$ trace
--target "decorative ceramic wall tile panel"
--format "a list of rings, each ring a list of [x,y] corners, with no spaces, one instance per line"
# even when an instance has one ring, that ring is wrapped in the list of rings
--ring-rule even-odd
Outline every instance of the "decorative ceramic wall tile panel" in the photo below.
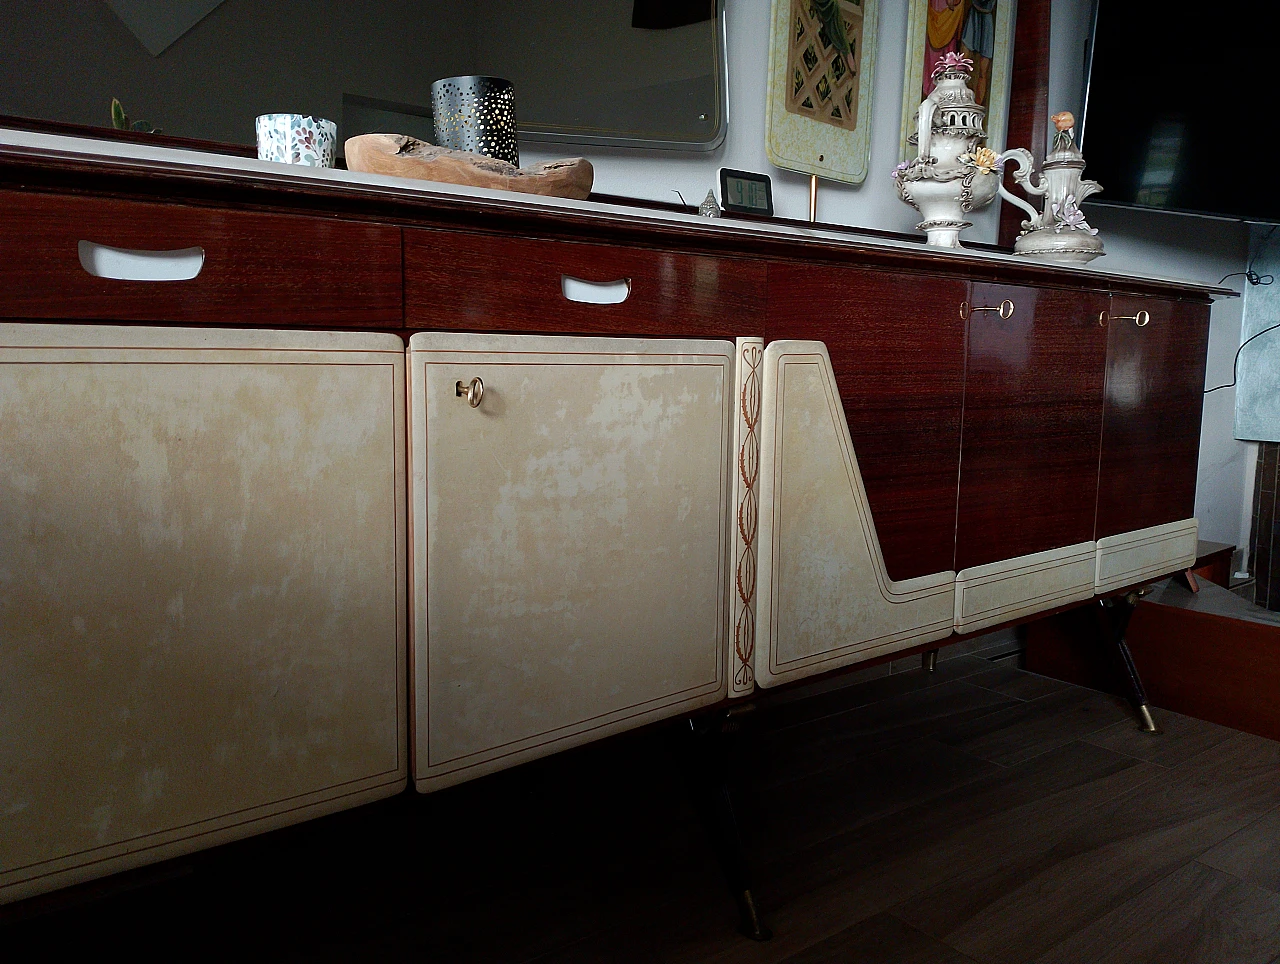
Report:
[[[826,348],[820,341],[772,341],[764,353],[761,435],[760,527],[756,654],[756,681],[762,687],[824,671],[949,636],[952,630],[955,572],[945,572],[897,582],[888,578]]]
[[[1195,518],[1101,538],[1097,541],[1095,591],[1101,593],[1130,586],[1142,581],[1193,567],[1197,557],[1198,522]]]
[[[870,145],[872,97],[878,17],[878,0],[836,0],[822,5],[796,0],[774,0],[772,7],[766,114],[766,152],[770,162],[782,168],[852,183],[861,183],[866,177]]]
[[[412,423],[415,778],[419,790],[430,790],[719,700],[726,696],[732,599],[734,344],[724,342],[421,333],[413,336],[409,358]]]
[[[1092,541],[1027,555],[961,570],[956,576],[955,627],[957,633],[969,633],[1069,603],[1092,598],[1094,591],[1095,559],[1096,544]]]
[[[406,778],[404,346],[389,335],[0,324],[0,900],[9,900],[394,794]]]

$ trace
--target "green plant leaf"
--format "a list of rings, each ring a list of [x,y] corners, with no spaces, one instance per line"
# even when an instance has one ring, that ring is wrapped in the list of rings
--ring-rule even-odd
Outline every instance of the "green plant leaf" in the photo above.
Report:
[[[111,106],[111,116],[113,128],[120,130],[126,130],[130,128],[130,121],[121,104],[118,99],[112,97]]]
[[[129,130],[139,132],[150,133],[154,133],[155,131],[151,124],[147,121],[143,120],[139,120],[131,123]]]

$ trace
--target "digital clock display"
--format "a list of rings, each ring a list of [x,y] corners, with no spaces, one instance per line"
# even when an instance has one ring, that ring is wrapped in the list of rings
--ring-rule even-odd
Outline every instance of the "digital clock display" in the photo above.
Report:
[[[738,177],[727,178],[726,202],[763,211],[768,209],[768,193],[765,185],[757,181],[748,180]]]
[[[720,169],[722,208],[731,213],[742,213],[772,216],[773,210],[770,178],[766,175],[722,169]]]

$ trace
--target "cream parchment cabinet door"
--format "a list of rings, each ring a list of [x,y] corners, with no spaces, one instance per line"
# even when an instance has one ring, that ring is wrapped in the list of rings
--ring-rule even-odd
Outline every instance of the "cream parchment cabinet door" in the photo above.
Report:
[[[391,335],[0,324],[0,902],[395,794],[408,780],[404,343]]]
[[[718,700],[726,696],[735,346],[731,342],[419,333],[410,342],[412,583],[415,782],[428,791]]]

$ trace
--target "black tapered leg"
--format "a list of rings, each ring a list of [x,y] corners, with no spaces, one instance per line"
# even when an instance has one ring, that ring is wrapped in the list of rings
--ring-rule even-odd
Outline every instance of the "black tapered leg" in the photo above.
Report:
[[[1138,593],[1131,593],[1123,598],[1099,600],[1097,609],[1098,625],[1104,642],[1115,654],[1129,688],[1130,700],[1139,716],[1140,727],[1143,731],[1154,734],[1161,732],[1156,724],[1139,674],[1125,639],[1128,625],[1139,598]]]
[[[761,920],[751,885],[730,780],[730,765],[733,741],[739,736],[742,707],[688,719],[689,751],[687,755],[689,783],[701,816],[739,909],[741,933],[754,940],[765,941],[772,939],[772,932]]]

